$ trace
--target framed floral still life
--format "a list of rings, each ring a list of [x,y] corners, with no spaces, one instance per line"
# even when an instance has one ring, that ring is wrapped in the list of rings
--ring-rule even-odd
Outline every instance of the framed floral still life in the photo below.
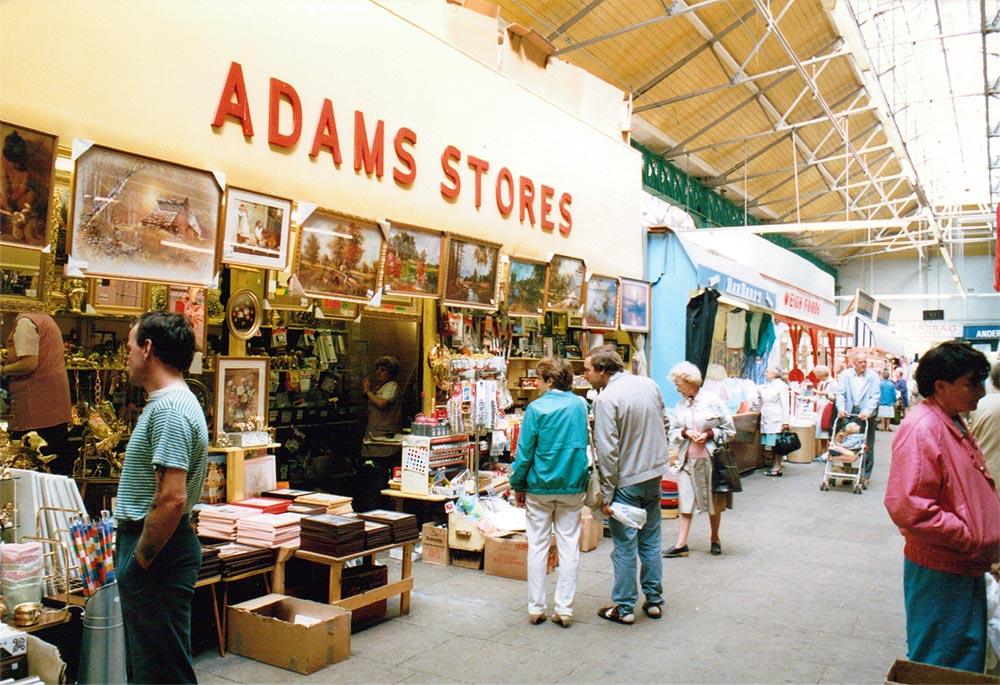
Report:
[[[618,279],[614,277],[592,274],[588,280],[586,290],[586,301],[583,319],[583,327],[594,330],[614,330],[617,325],[618,287]]]
[[[497,280],[500,245],[479,241],[464,240],[449,235],[447,243],[447,259],[443,301],[446,305],[491,310],[497,310]]]
[[[219,356],[216,361],[214,435],[216,441],[223,433],[244,432],[263,430],[268,424],[268,397],[269,359],[265,357],[231,357]]]
[[[229,186],[226,193],[225,227],[222,256],[223,264],[279,270],[284,270],[288,263],[290,231],[291,200],[270,196],[245,189]]]
[[[440,289],[440,276],[444,244],[444,234],[437,231],[391,222],[383,261],[384,277],[384,292],[415,297],[438,298]]]
[[[256,293],[249,289],[242,289],[232,294],[226,309],[226,318],[230,334],[237,339],[244,340],[254,337],[259,331],[262,321],[262,309],[260,301]]]
[[[49,205],[53,190],[53,181],[57,144],[57,136],[5,122],[0,121],[0,140],[4,147],[0,162],[0,244],[39,250],[48,245]]]
[[[552,258],[549,266],[548,279],[546,290],[546,309],[560,311],[578,311],[583,304],[584,279],[586,268],[583,260],[556,254]]]
[[[216,251],[222,192],[215,175],[210,172],[91,144],[76,160],[73,178],[71,224],[68,239],[71,271],[75,269],[84,275],[163,282],[165,265],[169,265],[171,281],[178,284],[207,286],[212,284],[216,270]]]
[[[201,287],[193,286],[178,286],[170,285],[167,289],[167,295],[166,310],[184,315],[191,325],[195,335],[196,350],[204,352],[207,344],[206,297],[207,290]]]
[[[622,330],[636,332],[650,332],[650,313],[651,285],[647,282],[624,278],[620,278],[621,297],[620,318],[620,326]]]
[[[507,291],[507,299],[508,313],[512,316],[533,316],[540,317],[544,314],[546,280],[549,266],[546,262],[515,257],[511,257],[509,263],[509,273]]]
[[[307,296],[319,298],[330,298],[355,302],[368,302],[377,290],[383,243],[383,234],[378,224],[374,221],[323,210],[314,210],[302,223],[302,227],[295,272]]]

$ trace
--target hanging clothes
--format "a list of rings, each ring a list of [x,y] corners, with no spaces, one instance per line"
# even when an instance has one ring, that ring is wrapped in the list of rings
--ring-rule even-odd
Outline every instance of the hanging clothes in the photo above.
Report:
[[[726,347],[730,349],[742,349],[746,333],[746,319],[747,311],[738,309],[728,313],[726,317]]]
[[[718,306],[719,292],[713,289],[709,289],[689,300],[686,315],[687,326],[686,333],[686,359],[696,365],[704,376],[706,372],[711,352],[712,337]]]
[[[759,356],[768,356],[775,341],[775,328],[770,314],[762,314],[758,339],[756,343],[754,353]]]

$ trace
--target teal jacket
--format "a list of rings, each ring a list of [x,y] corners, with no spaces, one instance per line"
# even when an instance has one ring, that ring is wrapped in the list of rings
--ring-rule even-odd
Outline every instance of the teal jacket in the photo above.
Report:
[[[588,436],[587,409],[585,401],[570,391],[550,389],[531,403],[526,410],[517,447],[517,454],[509,480],[514,491],[540,495],[573,494],[586,492],[589,477],[587,456]]]

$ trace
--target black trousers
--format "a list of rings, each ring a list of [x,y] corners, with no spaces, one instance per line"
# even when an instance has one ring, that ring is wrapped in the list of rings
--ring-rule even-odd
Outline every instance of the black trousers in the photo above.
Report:
[[[116,555],[117,575],[124,622],[129,683],[196,683],[191,650],[191,617],[194,588],[201,563],[201,546],[185,515],[175,532],[146,571],[135,561],[133,554],[142,529],[121,531],[117,533]]]
[[[34,431],[47,442],[47,446],[41,450],[44,455],[55,454],[57,458],[46,464],[51,473],[60,475],[71,476],[73,465],[77,456],[78,450],[70,444],[68,437],[68,423],[62,423],[55,426],[11,432],[11,440],[20,440],[24,434]]]

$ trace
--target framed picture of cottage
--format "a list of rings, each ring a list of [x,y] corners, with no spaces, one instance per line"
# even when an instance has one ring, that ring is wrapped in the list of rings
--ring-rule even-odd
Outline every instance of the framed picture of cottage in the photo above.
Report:
[[[485,242],[460,239],[449,235],[447,243],[447,255],[446,276],[444,286],[444,303],[448,305],[489,310],[497,310],[497,279],[499,256],[499,245]]]
[[[302,223],[295,272],[303,289],[308,296],[324,299],[334,299],[355,302],[369,302],[378,287],[380,266],[383,247],[383,234],[377,223],[371,220],[324,210],[314,210]]]
[[[222,253],[222,262],[227,264],[276,270],[281,271],[287,267],[289,251],[291,200],[266,195],[245,189],[229,186],[226,192],[225,226]]]
[[[620,316],[620,326],[622,330],[636,332],[650,332],[650,310],[651,286],[648,282],[624,278],[620,278],[621,297]]]
[[[384,292],[415,297],[438,298],[440,289],[440,279],[444,248],[444,237],[443,232],[391,222],[383,260]]]
[[[556,254],[551,258],[548,274],[548,280],[546,290],[546,310],[578,312],[583,303],[584,278],[586,269],[584,261],[580,259]]]
[[[512,316],[525,316],[540,317],[544,314],[545,298],[545,289],[549,265],[545,262],[517,257],[511,257],[509,263],[509,273],[507,291],[507,299],[508,313]]]
[[[3,152],[0,173],[0,244],[39,250],[48,245],[48,221],[50,197],[52,196],[57,140],[56,136],[6,122],[0,121],[0,140]]]
[[[591,274],[587,282],[585,305],[583,319],[583,327],[593,330],[615,330],[617,323],[618,291],[618,279],[614,277]]]
[[[171,281],[177,284],[211,286],[216,272],[217,243],[222,191],[214,175],[210,172],[93,144],[77,158],[73,180],[71,221],[68,241],[71,266],[87,276],[162,282],[168,266]]]

